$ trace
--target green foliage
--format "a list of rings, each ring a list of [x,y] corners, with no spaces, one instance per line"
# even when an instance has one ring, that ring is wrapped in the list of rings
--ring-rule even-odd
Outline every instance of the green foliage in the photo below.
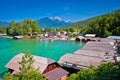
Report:
[[[77,34],[70,34],[70,37],[77,37]]]
[[[15,76],[12,76],[9,72],[8,74],[7,72],[1,80],[19,80],[19,78]]]
[[[116,27],[118,28],[114,29],[112,33],[117,36],[120,36],[120,27]]]
[[[56,28],[46,28],[45,27],[44,32],[56,32]]]
[[[97,17],[97,19],[96,20],[91,22],[88,26],[88,30],[87,31],[89,30],[89,32],[84,32],[87,33],[93,33],[100,37],[106,37],[110,35],[116,35],[120,36],[120,29],[119,31],[120,27],[120,16],[119,18],[120,14],[120,10],[117,10],[117,11],[104,15]]]
[[[17,23],[13,21],[10,22],[10,24],[7,29],[7,34],[11,36],[20,35],[26,35],[28,31],[29,32],[36,32],[40,33],[41,31],[41,30],[37,22],[38,21],[33,21],[30,19],[26,19],[22,22],[19,22]]]
[[[119,74],[120,76],[120,62],[116,62],[118,63],[106,63],[102,64],[96,68],[97,67],[91,67],[87,69],[81,69],[78,73],[74,74],[76,73],[70,75],[70,77],[68,77],[68,80],[119,80],[120,78]]]
[[[79,76],[76,74],[74,73],[70,75],[68,79],[69,80],[79,80]]]
[[[37,39],[37,36],[32,36],[29,38],[33,39]]]
[[[6,33],[6,31],[7,27],[0,27],[0,33]]]
[[[71,32],[76,32],[78,30],[76,28],[72,28],[72,27],[68,30]]]
[[[19,67],[20,73],[25,73],[30,71],[33,70],[33,65],[34,59],[33,61],[33,56],[32,56],[28,53],[27,53],[22,57],[22,61],[18,63],[22,66]]]
[[[26,39],[30,39],[31,36],[26,35],[25,34],[23,38]]]
[[[43,78],[42,74],[40,74],[39,69],[34,69],[33,65],[34,61],[33,56],[31,54],[27,53],[22,57],[22,61],[18,63],[22,66],[19,67],[20,72],[14,75],[9,74],[11,73],[6,73],[2,79],[3,80],[45,80],[47,79]]]

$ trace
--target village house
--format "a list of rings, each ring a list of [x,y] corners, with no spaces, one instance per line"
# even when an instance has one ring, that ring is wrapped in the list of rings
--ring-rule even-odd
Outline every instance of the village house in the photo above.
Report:
[[[85,41],[85,39],[82,34],[78,34],[77,39],[76,37],[75,41]]]
[[[79,34],[75,40],[78,41],[88,42],[89,41],[100,41],[100,38],[95,36],[97,35],[95,34],[86,34],[84,38],[82,34]]]
[[[61,31],[60,34],[60,40],[67,40],[69,37],[69,33],[65,31]]]
[[[55,35],[56,37],[56,33],[54,32],[46,32],[45,35],[44,33],[42,37],[47,38],[54,38]]]
[[[28,36],[32,36],[32,32],[28,32],[27,34]]]
[[[54,32],[48,32],[48,37],[50,38],[54,38],[55,35],[56,37],[56,33]]]
[[[32,35],[38,36],[38,32],[28,32],[27,35],[30,36],[34,36]]]
[[[47,32],[41,36],[41,39],[47,39],[60,40],[67,40],[69,36],[69,35],[70,34],[65,31],[60,31],[62,32]]]
[[[33,55],[33,59],[35,60],[33,64],[33,66],[36,70],[37,69],[39,68],[39,72],[42,74],[43,74],[44,77],[49,80],[66,80],[67,76],[69,73],[60,67],[58,63],[51,59],[45,57],[37,56]],[[6,65],[6,66],[13,75],[21,71],[19,69],[20,65],[18,62],[19,62],[23,59],[21,58],[25,55],[22,53],[21,53],[17,55],[12,58]]]
[[[38,36],[38,32],[33,32],[32,35]]]

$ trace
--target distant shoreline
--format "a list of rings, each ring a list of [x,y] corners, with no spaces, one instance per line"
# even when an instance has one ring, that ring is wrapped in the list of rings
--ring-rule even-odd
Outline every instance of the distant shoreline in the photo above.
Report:
[[[0,37],[4,38],[8,38],[12,39],[14,37],[10,36],[0,36]]]
[[[41,39],[35,38],[37,39],[27,38],[21,38],[24,40],[48,40],[55,41],[51,39]],[[7,35],[5,36],[0,36],[0,38],[4,38],[13,39],[13,36],[9,36]],[[66,39],[64,40],[74,41],[76,41],[71,39]],[[61,39],[55,39],[58,40],[63,40]]]

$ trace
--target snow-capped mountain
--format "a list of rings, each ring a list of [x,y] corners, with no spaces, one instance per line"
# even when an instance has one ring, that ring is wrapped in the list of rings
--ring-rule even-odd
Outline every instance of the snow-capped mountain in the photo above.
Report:
[[[42,28],[48,28],[55,27],[53,28],[62,27],[68,26],[73,23],[68,20],[64,20],[59,17],[55,16],[52,17],[45,17],[37,20],[39,24]]]
[[[51,17],[48,17],[49,19],[54,20],[62,21],[63,20],[59,17],[55,16]]]

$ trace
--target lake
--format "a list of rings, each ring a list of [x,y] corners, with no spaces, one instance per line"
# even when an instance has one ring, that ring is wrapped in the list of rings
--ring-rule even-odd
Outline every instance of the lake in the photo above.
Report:
[[[7,68],[5,68],[5,66],[11,58],[18,54],[22,52],[24,52],[24,53],[29,51],[30,53],[35,55],[47,57],[52,59],[56,61],[58,61],[61,56],[67,53],[72,53],[78,49],[82,48],[85,44],[86,43],[78,43],[71,41],[65,40],[67,41],[50,41],[34,40],[16,40],[5,38],[0,38],[0,73],[1,73],[7,70]]]

